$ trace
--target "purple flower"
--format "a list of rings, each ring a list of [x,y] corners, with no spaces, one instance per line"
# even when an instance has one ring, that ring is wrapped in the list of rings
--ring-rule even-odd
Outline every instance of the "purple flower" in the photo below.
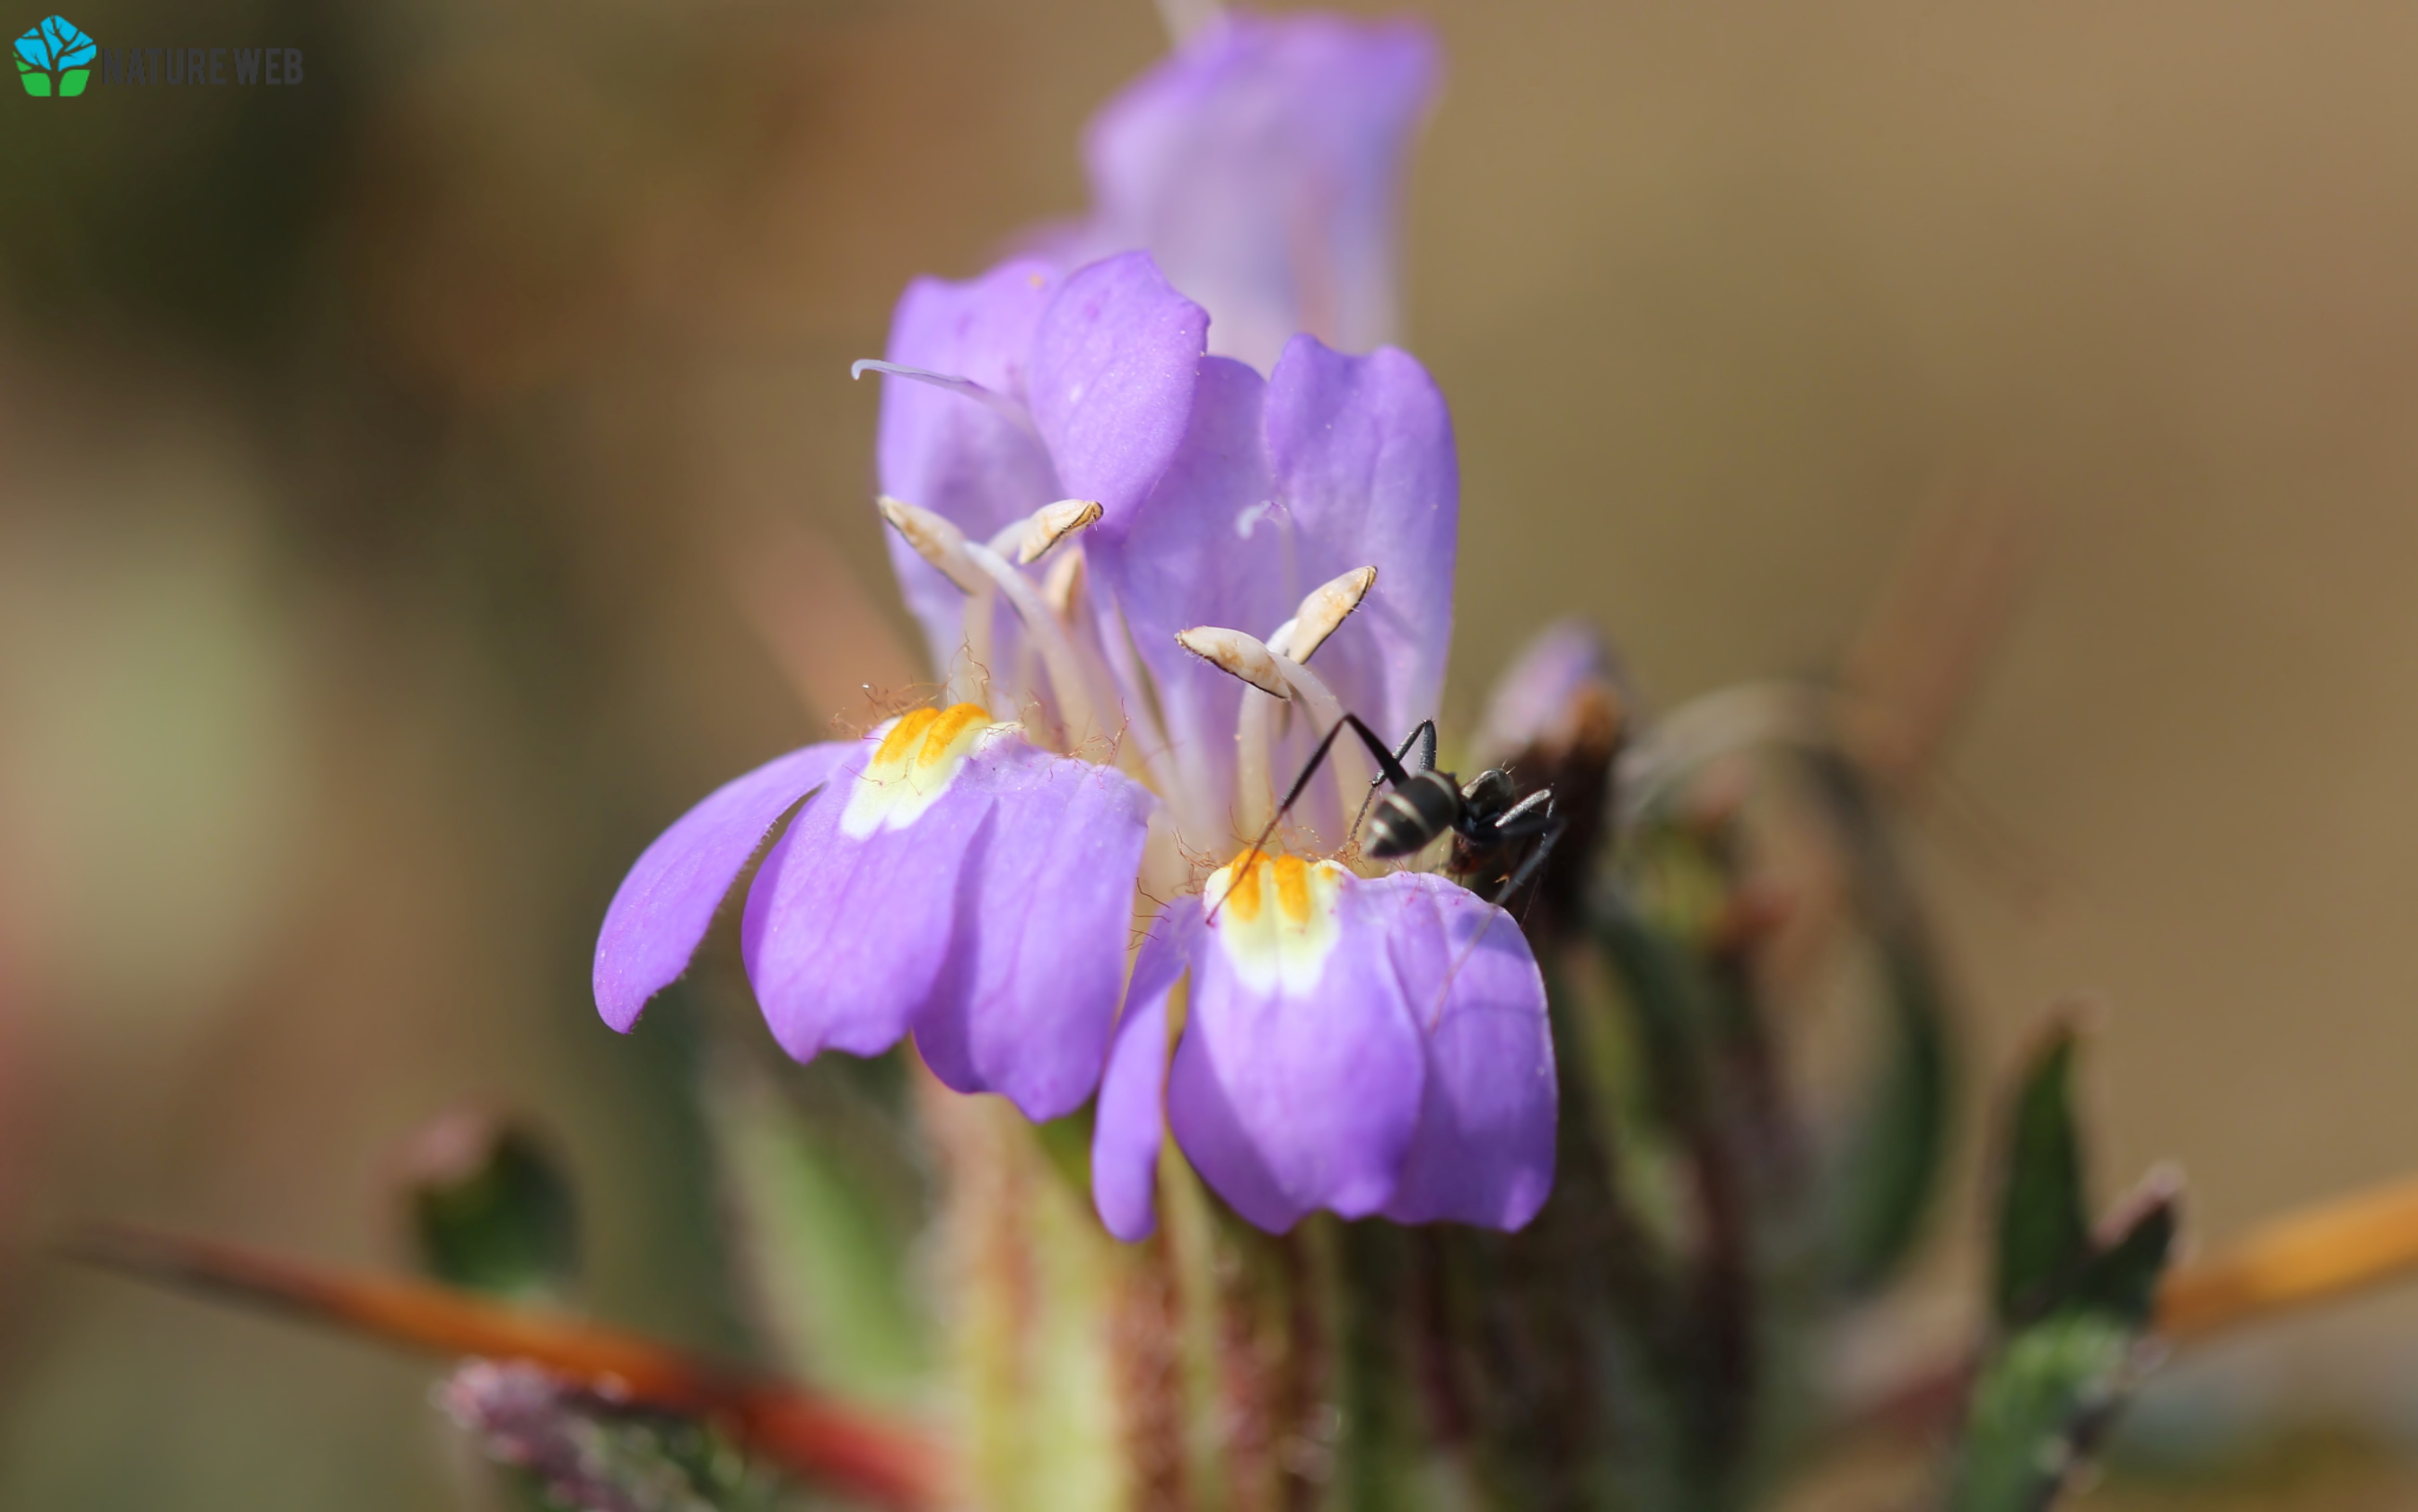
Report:
[[[780,817],[806,798],[805,808],[765,856],[747,898],[742,939],[748,975],[777,1040],[802,1061],[827,1048],[874,1055],[912,1032],[933,1071],[959,1092],[1001,1092],[1035,1120],[1069,1113],[1092,1093],[1116,1011],[1137,876],[1153,800],[1140,785],[1111,769],[1044,752],[976,704],[911,710],[861,741],[816,745],[777,759],[719,790],[681,818],[642,855],[609,907],[597,949],[593,982],[601,1013],[625,1032],[651,996],[682,971],[738,874]]]
[[[1040,263],[1011,263],[965,284],[919,280],[901,299],[884,368],[920,379],[888,384],[880,421],[881,488],[996,548],[1049,501],[1072,495],[1102,506],[1081,546],[1092,603],[1071,633],[1096,664],[1038,679],[1023,675],[1044,617],[1002,603],[1015,590],[973,591],[903,532],[892,539],[894,560],[939,664],[987,684],[995,710],[1030,705],[1063,723],[1069,692],[1105,708],[1093,684],[1117,685],[1124,723],[1187,842],[1225,853],[1258,829],[1265,796],[1237,792],[1238,783],[1266,787],[1266,764],[1301,760],[1316,735],[1299,721],[1237,751],[1246,689],[1177,645],[1176,634],[1198,625],[1233,626],[1272,637],[1309,591],[1348,573],[1375,569],[1353,626],[1321,660],[1321,731],[1348,708],[1382,729],[1405,730],[1435,710],[1448,641],[1458,514],[1458,467],[1446,405],[1418,363],[1392,348],[1354,359],[1296,336],[1269,377],[1206,353],[1207,314],[1169,286],[1147,255],[1127,252],[1060,278]],[[1311,812],[1332,839],[1341,817],[1323,792]]]
[[[1506,1229],[1523,1228],[1549,1195],[1554,1168],[1555,1073],[1540,974],[1515,922],[1471,893],[1441,878],[1409,872],[1365,879],[1335,862],[1247,856],[1212,876],[1207,897],[1223,900],[1207,924],[1198,898],[1171,905],[1141,956],[1100,1099],[1094,1151],[1094,1202],[1112,1234],[1138,1241],[1155,1226],[1153,1174],[1161,1140],[1160,1110],[1195,1168],[1247,1220],[1282,1232],[1313,1209],[1414,1223],[1450,1220]],[[1189,957],[1188,1017],[1170,1067],[1165,1042],[1175,965]]]
[[[1396,337],[1396,231],[1400,188],[1412,138],[1427,114],[1440,71],[1435,45],[1424,27],[1408,20],[1370,24],[1321,13],[1265,18],[1230,12],[1191,37],[1170,58],[1124,90],[1093,118],[1083,146],[1095,201],[1092,219],[1043,243],[1064,267],[1135,248],[1150,252],[1176,287],[1206,306],[1216,321],[1210,349],[1268,372],[1294,332],[1308,331],[1344,350],[1366,351]]]
[[[1202,1176],[1250,1221],[1281,1230],[1312,1210],[1518,1228],[1551,1186],[1555,1092],[1541,981],[1517,924],[1468,892],[1431,875],[1362,876],[1341,861],[1286,855],[1233,863],[1201,882],[1184,856],[1231,857],[1259,831],[1282,783],[1345,709],[1398,732],[1432,714],[1447,641],[1459,489],[1448,414],[1425,372],[1397,350],[1350,358],[1297,336],[1267,377],[1207,352],[1207,319],[1140,255],[1125,254],[1058,278],[1037,264],[1012,265],[966,284],[919,283],[901,305],[887,365],[881,448],[884,490],[924,503],[947,528],[890,505],[908,579],[938,657],[996,707],[1032,709],[1077,749],[1095,739],[1128,762],[1167,802],[1168,839],[1144,864],[1163,909],[1136,960],[1095,1123],[1095,1198],[1111,1230],[1132,1238],[1149,1230],[1163,1116]],[[1009,616],[950,552],[989,534],[992,560],[1062,493],[1097,502],[1099,516],[1061,561],[1082,563],[1082,589],[1034,592],[1042,607]],[[1336,782],[1314,788],[1290,836],[1313,852],[1354,854],[1348,827],[1370,774],[1357,751],[1340,750]],[[1006,648],[1048,626],[1066,671]],[[1069,689],[1120,723],[1085,732],[1064,709]],[[1189,1016],[1171,1048],[1168,1016],[1182,985]],[[1199,894],[1223,901],[1208,923]]]
[[[911,711],[862,741],[794,752],[714,794],[648,849],[609,910],[596,962],[599,1006],[619,1029],[683,968],[725,892],[783,814],[797,810],[752,884],[742,931],[747,970],[769,1022],[790,1054],[876,1053],[908,1035],[949,1086],[1004,1093],[1036,1120],[1071,1111],[1101,1082],[1095,1199],[1113,1231],[1146,1231],[1163,1120],[1206,1180],[1250,1221],[1280,1230],[1312,1210],[1518,1228],[1552,1183],[1554,1086],[1541,982],[1516,922],[1452,882],[1360,860],[1351,828],[1370,775],[1362,752],[1342,749],[1281,834],[1320,860],[1248,850],[1309,746],[1348,710],[1399,732],[1433,714],[1448,639],[1459,488],[1449,414],[1423,369],[1399,350],[1349,358],[1296,336],[1267,376],[1208,351],[1209,318],[1137,252],[1067,272],[1015,262],[964,284],[919,281],[901,300],[887,359],[879,462],[902,585],[950,681],[949,708]],[[1138,914],[1150,929],[1126,983],[1127,944]],[[1188,1017],[1171,1046],[1168,1015],[1182,985]]]

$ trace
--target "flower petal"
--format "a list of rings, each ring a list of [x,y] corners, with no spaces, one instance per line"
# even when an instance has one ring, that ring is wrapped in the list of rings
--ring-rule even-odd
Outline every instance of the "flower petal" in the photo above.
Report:
[[[1423,1047],[1387,953],[1385,896],[1331,863],[1305,868],[1295,857],[1263,863],[1263,895],[1252,901],[1250,875],[1222,905],[1196,954],[1187,1023],[1170,1074],[1169,1123],[1196,1169],[1248,1222],[1280,1232],[1314,1207],[1354,1218],[1379,1211],[1388,1201],[1418,1116],[1425,1068]],[[1224,897],[1223,882],[1213,877],[1209,896]]]
[[[1097,207],[1084,240],[1103,252],[1139,246],[1153,252],[1173,283],[1210,309],[1212,349],[1268,370],[1293,331],[1309,330],[1349,350],[1365,350],[1394,336],[1396,209],[1408,146],[1433,94],[1438,69],[1435,44],[1423,26],[1400,22],[1370,25],[1326,16],[1266,18],[1232,15],[1204,30],[1097,113],[1084,144]]]
[[[1014,520],[1064,495],[1038,434],[1002,413],[1026,404],[1028,364],[1036,327],[1058,288],[1058,273],[1045,263],[1021,261],[1003,264],[964,283],[920,278],[909,286],[896,308],[886,353],[888,361],[971,380],[1001,398],[998,407],[905,376],[884,376],[878,450],[881,492],[946,516],[975,540],[986,540]],[[963,593],[895,535],[888,544],[905,598],[927,634],[938,666],[945,669],[960,645]]]
[[[803,1061],[827,1047],[870,1056],[905,1035],[945,965],[959,913],[959,878],[969,850],[992,817],[992,796],[966,775],[987,750],[1022,741],[1014,725],[994,725],[979,706],[965,703],[946,710],[917,709],[875,730],[834,772],[833,802],[813,804],[766,857],[750,893],[742,924],[742,954],[752,985],[773,1034],[792,1057]]]
[[[1139,952],[1099,1093],[1092,1151],[1092,1179],[1094,1206],[1110,1233],[1130,1244],[1147,1238],[1155,1229],[1155,1171],[1164,1131],[1163,1101],[1169,1063],[1168,1006],[1172,991],[1190,963],[1201,927],[1202,910],[1199,898],[1177,898],[1158,915]]]
[[[825,783],[855,748],[854,742],[831,742],[793,751],[722,787],[681,817],[643,852],[620,887],[606,913],[597,943],[591,982],[600,1014],[614,1030],[627,1032],[650,998],[682,974],[737,877],[775,822],[805,795]]]
[[[1068,496],[1099,501],[1106,512],[1097,529],[1113,533],[1157,482],[1185,437],[1207,328],[1206,313],[1173,291],[1146,254],[1137,252],[1106,259],[1068,274],[1037,327],[1028,377],[1031,409]]]
[[[959,916],[948,960],[913,1020],[918,1047],[940,1080],[958,1091],[1001,1092],[1037,1123],[1078,1108],[1097,1086],[1116,1014],[1133,917],[1134,890],[1154,800],[1144,787],[1112,769],[1039,751],[1017,736],[1000,741],[971,757],[960,784],[990,804],[990,817],[966,854],[956,890]]]
[[[1400,872],[1370,884],[1394,914],[1387,935],[1394,965],[1415,1017],[1426,1033],[1427,1073],[1418,1125],[1385,1214],[1400,1223],[1456,1221],[1507,1230],[1523,1228],[1550,1194],[1554,1173],[1558,1092],[1543,981],[1517,921],[1476,894],[1439,877]]]
[[[1294,599],[1335,575],[1370,564],[1379,569],[1375,584],[1352,620],[1318,653],[1317,671],[1346,707],[1393,739],[1435,713],[1450,635],[1459,496],[1457,456],[1450,417],[1441,393],[1416,359],[1388,347],[1361,358],[1341,356],[1305,335],[1292,341],[1269,382],[1263,422],[1279,520],[1288,534],[1288,592]]]
[[[751,984],[776,1040],[792,1058],[804,1062],[827,1047],[866,1057],[880,1053],[908,1034],[916,1010],[929,998],[952,945],[966,853],[991,817],[991,806],[980,794],[946,793],[907,829],[883,829],[858,839],[841,830],[843,802],[812,804],[766,858],[750,893],[742,923],[742,953]]]
[[[1087,542],[1087,554],[1107,603],[1118,609],[1155,687],[1163,723],[1183,783],[1192,793],[1213,795],[1219,820],[1232,795],[1235,728],[1243,685],[1175,644],[1177,632],[1200,625],[1228,626],[1265,634],[1292,613],[1275,528],[1262,519],[1272,489],[1260,435],[1264,379],[1239,361],[1212,358],[1201,360],[1187,433],[1171,464],[1123,529]]]

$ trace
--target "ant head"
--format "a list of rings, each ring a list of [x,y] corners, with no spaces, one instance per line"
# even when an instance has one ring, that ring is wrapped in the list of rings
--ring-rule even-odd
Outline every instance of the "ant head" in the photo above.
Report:
[[[1518,797],[1516,785],[1507,770],[1497,767],[1481,771],[1461,789],[1463,802],[1473,812],[1482,816],[1499,812],[1508,807]]]

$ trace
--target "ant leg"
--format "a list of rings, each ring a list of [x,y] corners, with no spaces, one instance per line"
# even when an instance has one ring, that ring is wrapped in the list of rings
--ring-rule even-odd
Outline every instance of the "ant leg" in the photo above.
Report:
[[[1421,723],[1394,753],[1396,773],[1390,777],[1384,773],[1371,781],[1368,794],[1346,832],[1346,847],[1355,840],[1379,790],[1389,780],[1399,787],[1407,776],[1399,770],[1416,744],[1420,744],[1424,736],[1418,771],[1432,771],[1434,766],[1436,737],[1434,722],[1431,719]]]
[[[1380,739],[1355,715],[1349,712],[1320,741],[1293,786],[1246,855],[1262,855],[1276,829],[1304,791],[1326,757],[1336,741],[1348,726],[1364,743],[1382,770],[1382,780],[1400,785],[1408,782],[1408,774]],[[1224,900],[1222,896],[1209,910],[1208,920],[1212,922]]]
[[[1496,907],[1501,907],[1539,873],[1568,827],[1567,820],[1553,819],[1542,832],[1542,837],[1536,848],[1512,874],[1492,900]]]
[[[1542,832],[1554,823],[1552,788],[1541,788],[1520,801],[1494,819],[1488,838],[1498,841],[1513,840]]]

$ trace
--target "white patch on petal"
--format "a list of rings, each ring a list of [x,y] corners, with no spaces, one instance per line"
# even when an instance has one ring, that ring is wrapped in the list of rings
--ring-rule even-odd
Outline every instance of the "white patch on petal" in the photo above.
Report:
[[[1246,985],[1257,994],[1300,996],[1316,986],[1340,937],[1339,914],[1340,893],[1349,874],[1334,861],[1308,863],[1292,856],[1270,858],[1254,852],[1212,874],[1204,895],[1216,911],[1212,929],[1230,964]]]
[[[1016,723],[992,723],[989,712],[977,704],[960,703],[945,710],[919,709],[900,717],[886,728],[874,754],[853,784],[839,825],[842,834],[860,840],[880,830],[901,830],[914,823],[945,793],[972,755],[994,739],[1020,728]]]
[[[1234,521],[1234,529],[1238,538],[1247,541],[1251,538],[1260,523],[1274,516],[1279,506],[1273,500],[1264,500],[1247,507],[1238,512]]]

